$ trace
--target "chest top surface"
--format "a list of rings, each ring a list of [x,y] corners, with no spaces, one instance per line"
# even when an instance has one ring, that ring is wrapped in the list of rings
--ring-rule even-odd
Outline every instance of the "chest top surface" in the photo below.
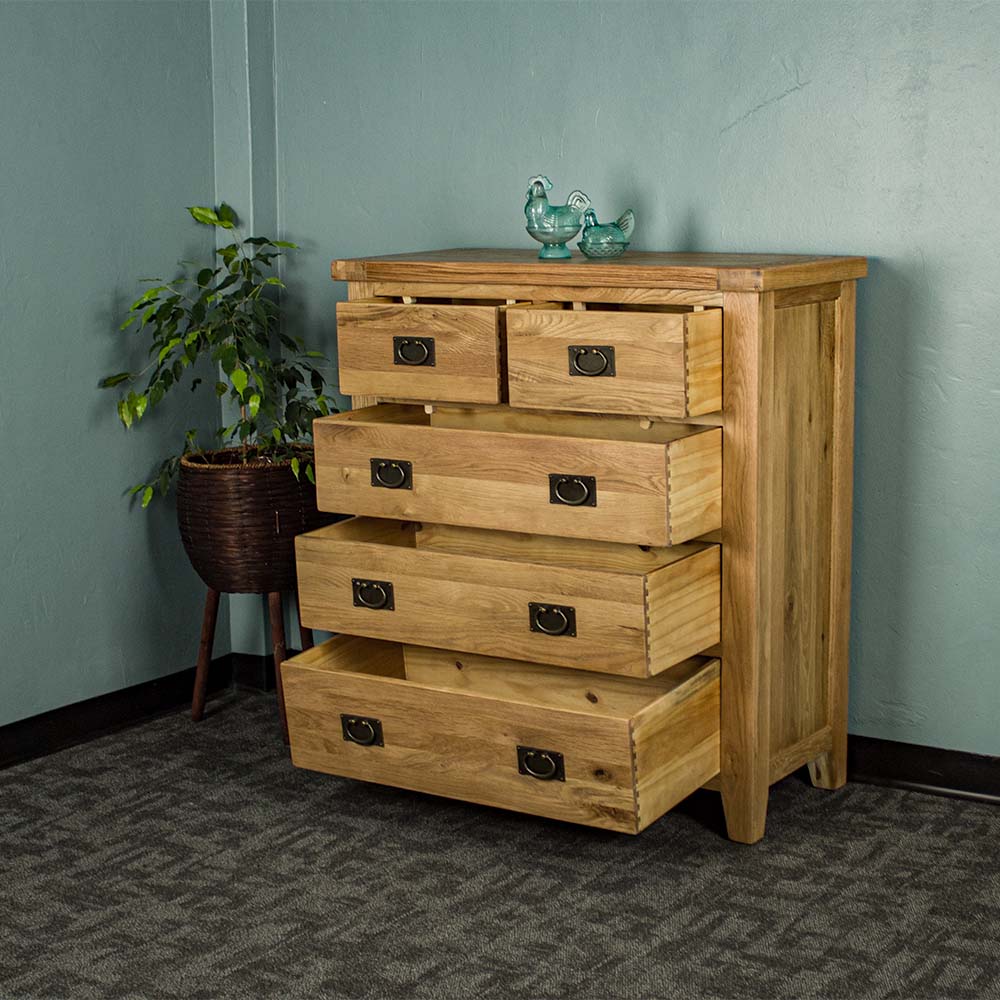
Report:
[[[649,252],[633,251],[613,260],[593,260],[578,256],[566,261],[540,261],[534,249],[499,249],[475,248],[428,251],[332,261],[331,274],[335,280],[369,282],[388,281],[493,283],[556,284],[564,286],[612,286],[757,292],[852,280],[867,275],[867,259],[860,256]]]

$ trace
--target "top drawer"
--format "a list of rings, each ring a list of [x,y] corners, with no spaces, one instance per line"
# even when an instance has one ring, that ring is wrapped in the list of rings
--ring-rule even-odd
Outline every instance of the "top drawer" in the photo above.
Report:
[[[523,308],[509,314],[507,329],[509,399],[511,406],[682,418],[715,412],[722,408],[722,309],[647,311],[597,309],[581,311]]]
[[[480,403],[500,403],[502,384],[499,331],[503,307],[492,305],[410,304],[358,299],[337,304],[338,352],[341,392],[350,395],[372,395],[404,399]]]

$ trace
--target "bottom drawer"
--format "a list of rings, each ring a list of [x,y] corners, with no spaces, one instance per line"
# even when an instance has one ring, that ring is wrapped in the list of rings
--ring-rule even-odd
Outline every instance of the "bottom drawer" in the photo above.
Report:
[[[700,658],[688,660],[652,679],[617,677],[345,635],[340,635],[282,664],[282,674],[292,760],[299,767],[635,834],[719,772],[719,660]]]

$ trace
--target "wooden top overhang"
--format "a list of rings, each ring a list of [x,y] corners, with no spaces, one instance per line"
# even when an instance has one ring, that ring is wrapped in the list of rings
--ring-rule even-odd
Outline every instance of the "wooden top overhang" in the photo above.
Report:
[[[335,280],[370,282],[455,282],[479,284],[493,283],[574,286],[614,286],[736,291],[765,291],[857,279],[867,275],[867,260],[863,257],[766,254],[679,253],[630,251],[613,260],[590,260],[575,252],[572,260],[540,261],[536,249],[474,249],[430,251],[332,261],[331,274]]]

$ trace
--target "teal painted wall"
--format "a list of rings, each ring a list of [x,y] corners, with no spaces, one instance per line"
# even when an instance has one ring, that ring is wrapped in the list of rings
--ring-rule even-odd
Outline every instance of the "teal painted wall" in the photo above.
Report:
[[[177,259],[211,251],[211,243],[184,212],[184,206],[213,198],[213,134],[208,3],[79,2],[70,4],[0,3],[0,133],[3,145],[3,195],[0,199],[0,352],[0,425],[5,467],[0,482],[0,617],[4,646],[0,676],[0,724],[176,671],[195,662],[203,591],[180,546],[172,504],[132,513],[122,493],[182,441],[185,428],[218,419],[215,403],[151,415],[139,432],[126,434],[117,422],[111,394],[97,391],[99,377],[124,368],[123,353],[136,365],[144,356],[117,327],[141,277],[172,272]],[[228,650],[228,623],[223,620],[216,652]]]
[[[169,506],[143,518],[126,510],[120,488],[150,466],[191,418],[158,417],[140,434],[125,436],[94,385],[119,363],[115,321],[141,273],[168,270],[176,257],[209,248],[176,208],[218,192],[257,224],[304,245],[288,267],[287,318],[296,330],[335,349],[333,306],[345,290],[327,279],[331,257],[461,245],[527,246],[519,212],[528,175],[548,171],[559,195],[582,186],[605,215],[635,207],[638,249],[813,251],[868,254],[872,275],[860,287],[851,729],[857,733],[984,753],[999,753],[1000,437],[994,248],[1000,220],[994,180],[1000,158],[1000,75],[994,55],[1000,5],[935,2],[640,3],[273,3],[217,0],[209,3],[80,3],[69,5],[0,4],[0,110],[9,196],[0,203],[4,366],[0,367],[0,421],[10,473],[0,487],[5,576],[0,585],[0,619],[8,636],[0,723],[174,670],[193,661],[201,590],[180,549]],[[233,610],[233,648],[262,651],[268,642],[260,608],[249,599]]]
[[[1000,31],[1000,4],[933,2],[638,3],[279,3],[274,14],[280,228],[307,248],[288,272],[293,319],[304,332],[334,345],[334,303],[345,291],[327,280],[330,258],[451,246],[527,246],[520,211],[528,176],[548,172],[559,196],[578,186],[589,192],[603,216],[635,207],[638,249],[830,252],[870,255],[872,272],[860,288],[851,724],[854,733],[1000,755],[1000,643],[1000,418],[996,241],[999,232],[1000,76],[995,50]]]

